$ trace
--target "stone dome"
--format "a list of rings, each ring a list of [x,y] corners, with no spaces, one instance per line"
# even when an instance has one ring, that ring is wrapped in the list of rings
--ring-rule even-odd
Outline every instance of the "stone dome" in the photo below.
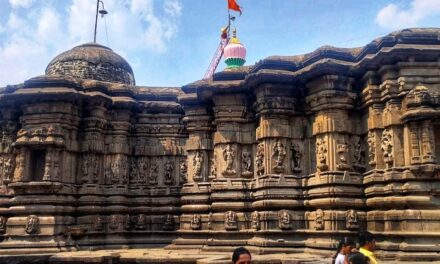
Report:
[[[46,69],[46,75],[54,75],[69,76],[77,78],[98,80],[102,81],[135,85],[134,75],[131,67],[126,60],[114,52],[110,48],[94,43],[89,43],[80,45],[58,55],[50,62]]]

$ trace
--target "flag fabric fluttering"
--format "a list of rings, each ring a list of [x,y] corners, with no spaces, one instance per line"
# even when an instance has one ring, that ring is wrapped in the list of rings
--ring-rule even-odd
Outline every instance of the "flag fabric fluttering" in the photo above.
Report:
[[[229,9],[240,12],[240,16],[242,14],[241,7],[237,4],[236,0],[228,0],[228,9]]]

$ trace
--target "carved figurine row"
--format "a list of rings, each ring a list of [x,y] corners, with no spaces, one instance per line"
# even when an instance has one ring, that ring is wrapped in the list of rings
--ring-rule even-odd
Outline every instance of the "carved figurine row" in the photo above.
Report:
[[[163,176],[163,183],[166,185],[172,185],[176,183],[174,174],[175,168],[174,162],[170,159],[167,159],[162,163],[156,159],[149,159],[145,157],[132,158],[130,159],[124,155],[116,155],[110,160],[109,164],[105,164],[104,169],[104,176],[107,183],[118,184],[141,184],[158,185],[160,173],[160,166],[162,166]],[[84,154],[82,165],[82,183],[99,183],[101,156],[96,154]],[[180,183],[186,182],[187,166],[185,161],[181,161],[179,164],[179,169]]]
[[[145,214],[131,215],[122,215],[114,214],[116,215],[103,216],[101,215],[95,216],[93,224],[93,231],[105,231],[106,223],[109,230],[116,231],[140,231],[147,230],[148,225],[151,225],[151,220]],[[168,214],[164,217],[162,225],[162,229],[166,231],[171,231],[175,229],[175,221],[173,215]]]
[[[278,228],[282,230],[290,230],[292,227],[292,219],[291,215],[288,210],[282,210],[278,212]],[[237,212],[232,211],[228,211],[224,213],[224,226],[225,230],[230,231],[238,230]],[[346,212],[346,228],[350,230],[359,228],[359,222],[358,215],[356,211],[351,209]],[[314,228],[317,230],[324,230],[324,212],[322,209],[318,209],[315,213]],[[260,214],[258,211],[254,211],[250,217],[251,223],[251,229],[256,230],[260,230],[261,226]],[[191,219],[190,226],[192,230],[200,230],[202,227],[202,219],[200,214],[194,214]],[[208,226],[212,225],[211,224],[211,213],[209,219]]]

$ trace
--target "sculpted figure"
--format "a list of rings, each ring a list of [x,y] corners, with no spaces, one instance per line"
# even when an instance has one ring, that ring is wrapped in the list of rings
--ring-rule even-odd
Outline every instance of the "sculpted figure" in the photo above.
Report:
[[[23,176],[24,176],[25,164],[25,152],[23,148],[22,147],[16,157],[16,164],[14,172],[14,181],[21,181]],[[7,176],[9,175],[5,174],[4,173],[4,178],[3,180],[6,184],[6,181],[10,182],[10,177],[8,180]]]
[[[216,177],[217,171],[217,167],[215,161],[215,157],[211,159],[210,164],[210,171],[209,178],[211,179],[215,179]]]
[[[261,143],[257,145],[257,150],[255,160],[255,164],[257,172],[257,176],[261,176],[265,174],[264,161],[264,147],[263,143]]]
[[[147,218],[145,214],[139,214],[137,217],[136,223],[135,225],[135,229],[138,230],[145,230],[146,228],[147,222]]]
[[[138,170],[138,183],[145,184],[147,180],[148,162],[147,158],[143,157],[142,157],[138,159],[138,164],[137,162]]]
[[[197,153],[196,151],[194,158],[193,157],[194,175],[194,180],[201,180],[202,165],[203,161],[203,157],[199,151]]]
[[[53,151],[49,150],[46,155],[45,160],[45,165],[44,170],[43,181],[50,181],[51,179],[52,156],[52,152]]]
[[[100,161],[98,156],[96,155],[94,155],[92,161],[93,165],[92,180],[93,183],[97,183],[99,179],[99,169]]]
[[[223,170],[223,174],[232,175],[236,173],[236,172],[234,168],[235,150],[234,149],[229,143],[223,151],[223,157],[226,163],[226,166],[224,172]]]
[[[81,178],[83,183],[87,183],[88,181],[89,175],[90,161],[91,163],[90,156],[86,154],[83,156],[82,171],[82,178]]]
[[[174,167],[170,160],[167,160],[164,165],[165,175],[164,183],[168,185],[174,184],[173,183],[173,175]]]
[[[118,215],[111,215],[109,219],[108,227],[112,230],[118,230],[119,228],[119,219]]]
[[[135,157],[134,156],[131,160],[130,165],[130,183],[139,183],[140,181],[139,176],[138,165],[137,161]]]
[[[104,229],[104,221],[103,216],[98,215],[98,216],[95,217],[94,222],[94,230],[97,231],[103,231]]]
[[[316,211],[315,218],[315,229],[318,230],[323,230],[324,228],[324,214],[323,210],[319,209]]]
[[[9,181],[11,178],[14,167],[13,165],[13,161],[11,157],[5,157],[3,161],[4,165],[3,163],[4,168],[3,173],[3,179],[7,181]]]
[[[4,234],[6,230],[6,221],[7,221],[5,217],[4,216],[0,216],[0,234]]]
[[[159,170],[159,166],[157,161],[155,160],[154,160],[151,165],[150,169],[149,182],[152,185],[156,185],[158,183],[157,181]]]
[[[27,217],[26,223],[25,230],[27,234],[34,234],[38,232],[39,230],[39,220],[38,216],[34,215],[31,215]]]
[[[120,178],[121,176],[121,184],[128,184],[128,161],[127,156],[123,155],[118,157],[120,157],[119,159],[121,172]]]
[[[228,230],[237,230],[238,227],[237,222],[237,216],[235,212],[233,211],[227,211],[224,216],[225,221],[224,219],[225,229]]]
[[[355,229],[359,228],[358,216],[355,210],[351,209],[347,211],[346,218],[346,228],[349,229]]]
[[[180,179],[181,183],[186,183],[187,181],[187,165],[186,160],[181,160],[180,163]]]
[[[344,143],[340,144],[337,144],[338,161],[337,168],[340,170],[348,170],[349,168],[347,155],[348,153],[348,145]]]
[[[327,150],[326,141],[320,138],[318,138],[316,142],[317,153],[317,157],[318,163],[317,168],[321,171],[325,171],[328,169],[327,160]]]
[[[292,158],[292,165],[291,163],[292,172],[300,172],[301,170],[301,160],[303,155],[303,151],[300,145],[293,143],[291,144]]]
[[[286,230],[291,229],[291,217],[290,213],[286,210],[281,210],[278,215],[279,224],[279,228],[282,230]]]
[[[251,228],[255,230],[259,230],[260,228],[260,216],[258,211],[254,211],[251,216]]]
[[[201,227],[201,215],[197,214],[194,214],[191,221],[190,225],[193,230],[199,230]]]
[[[164,221],[163,230],[174,230],[174,217],[172,215],[168,214],[167,214]]]
[[[273,148],[273,155],[272,155],[275,160],[275,166],[273,167],[275,172],[280,173],[284,172],[284,160],[286,155],[286,151],[284,146],[279,139],[277,141]]]
[[[246,151],[242,153],[242,165],[244,173],[242,174],[248,174],[252,175],[252,160],[251,153]]]
[[[376,164],[375,155],[376,150],[376,146],[375,142],[376,140],[374,132],[370,131],[368,133],[367,144],[368,142],[368,149],[369,163],[372,167],[373,166]]]
[[[386,168],[391,168],[393,165],[393,160],[394,162],[393,155],[393,136],[391,131],[387,129],[385,129],[382,134],[382,137],[381,148],[383,152],[384,161],[386,165]]]
[[[434,154],[433,151],[434,147],[433,140],[433,135],[432,126],[428,123],[429,124],[425,123],[422,126],[422,147],[424,159],[429,158],[433,158]]]

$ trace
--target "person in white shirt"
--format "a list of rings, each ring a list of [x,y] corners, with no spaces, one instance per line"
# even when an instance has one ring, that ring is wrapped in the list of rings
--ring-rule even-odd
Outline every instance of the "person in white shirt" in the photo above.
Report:
[[[338,245],[337,250],[333,257],[333,264],[349,264],[347,256],[352,250],[352,249],[356,248],[356,244],[354,240],[350,238],[344,237],[345,238],[341,239]]]

